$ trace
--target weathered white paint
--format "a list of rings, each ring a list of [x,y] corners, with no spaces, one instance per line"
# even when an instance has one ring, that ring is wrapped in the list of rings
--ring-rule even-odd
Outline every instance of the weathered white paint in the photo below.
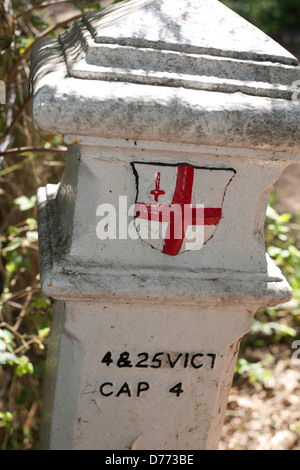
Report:
[[[187,310],[177,305],[157,305],[150,303],[79,302],[66,303],[64,323],[60,319],[64,318],[64,305],[56,313],[57,324],[53,327],[52,338],[60,339],[55,356],[57,363],[51,366],[47,375],[45,403],[51,402],[53,412],[45,415],[43,428],[45,448],[50,440],[52,449],[150,449],[154,450],[213,449],[217,446],[227,402],[227,396],[238,351],[238,339],[250,328],[253,312],[238,306],[190,306]],[[120,355],[127,351],[130,368],[117,366]],[[169,390],[181,382],[183,392],[179,396]],[[102,360],[110,350],[113,362],[107,366]],[[146,367],[136,367],[140,360]],[[214,331],[213,335],[208,335],[207,331]],[[168,354],[174,366],[170,366]],[[137,397],[140,382],[140,393]],[[220,324],[226,325],[225,330]]]
[[[131,0],[84,16],[57,40],[42,40],[34,50],[32,64],[34,118],[39,126],[49,131],[63,133],[68,147],[65,172],[61,183],[41,188],[38,195],[41,281],[44,292],[58,300],[54,315],[45,392],[41,447],[55,449],[211,449],[217,448],[240,339],[249,329],[256,309],[262,305],[276,305],[291,298],[292,290],[278,269],[265,253],[264,223],[270,190],[284,168],[300,157],[300,103],[291,100],[300,73],[296,59],[268,37],[215,0],[146,0]],[[175,257],[163,253],[163,243],[152,245],[139,237],[101,240],[97,236],[100,204],[118,205],[120,196],[125,197],[129,207],[137,202],[152,203],[151,191],[161,184],[164,191],[157,202],[172,205],[177,179],[173,170],[183,165],[194,169],[193,203],[223,209],[220,221],[206,232],[201,250],[181,251]],[[184,393],[177,395],[169,390],[180,382]],[[144,367],[136,367],[137,361],[142,359]],[[156,181],[159,167],[161,180]],[[114,360],[105,364],[104,357]]]
[[[93,36],[96,45],[103,43],[113,44],[132,43],[137,47],[152,46],[160,50],[178,50],[185,53],[192,51],[196,53],[210,53],[218,56],[243,58],[253,60],[257,59],[297,65],[297,59],[261,31],[215,0],[189,0],[183,3],[179,0],[164,0],[163,2],[150,0],[126,0],[122,5],[109,7],[96,13],[87,13],[84,22]],[[98,56],[94,61],[99,65]]]
[[[242,294],[244,301],[256,299],[259,288],[261,302],[268,304],[273,302],[275,293],[269,289],[268,283],[277,280],[276,296],[286,298],[290,290],[277,272],[275,276],[266,256],[263,235],[265,213],[270,188],[288,162],[283,162],[225,157],[221,155],[200,154],[181,151],[169,154],[158,149],[152,151],[141,148],[138,142],[133,149],[119,147],[114,148],[108,147],[70,146],[65,174],[60,186],[51,186],[40,191],[41,206],[45,206],[39,217],[46,221],[39,228],[43,232],[41,248],[43,264],[42,283],[44,291],[55,298],[76,297],[101,298],[113,292],[118,296],[124,288],[124,296],[144,296],[149,283],[141,284],[135,275],[138,271],[142,279],[147,279],[155,269],[155,296],[172,299],[178,292],[178,282],[183,286],[179,298],[189,299],[214,299],[219,291],[222,298],[227,297],[238,302]],[[222,208],[223,216],[213,236],[196,255],[190,252],[183,253],[176,257],[162,256],[160,252],[139,240],[98,240],[96,233],[97,223],[102,219],[95,214],[99,204],[108,202],[118,207],[120,194],[127,196],[129,206],[136,202],[136,179],[132,169],[132,162],[165,161],[166,157],[170,163],[186,162],[192,165],[223,169],[234,168],[236,173],[226,190]],[[216,282],[216,277],[226,277],[228,285],[225,293]],[[118,295],[115,290],[113,277],[118,285]],[[263,277],[267,284],[259,283]],[[149,284],[150,293],[154,287]],[[139,286],[143,286],[143,291],[139,291]],[[203,278],[207,280],[205,286]]]

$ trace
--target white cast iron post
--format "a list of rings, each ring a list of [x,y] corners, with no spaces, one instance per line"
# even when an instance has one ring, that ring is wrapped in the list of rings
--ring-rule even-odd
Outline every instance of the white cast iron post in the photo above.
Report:
[[[49,132],[62,133],[68,146],[65,173],[60,183],[39,190],[39,230],[42,288],[46,294],[56,299],[45,389],[41,447],[53,449],[217,449],[238,350],[239,341],[250,328],[254,313],[261,306],[273,306],[291,299],[292,290],[266,253],[264,243],[264,222],[270,189],[284,168],[300,158],[300,110],[298,102],[292,99],[295,83],[300,77],[298,61],[279,45],[216,0],[130,0],[85,15],[58,39],[42,40],[32,55],[32,75],[34,87],[33,111],[36,124]]]

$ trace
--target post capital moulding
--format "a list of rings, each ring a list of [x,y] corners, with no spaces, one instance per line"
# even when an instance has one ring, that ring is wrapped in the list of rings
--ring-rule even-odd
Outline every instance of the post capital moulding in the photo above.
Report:
[[[50,38],[40,42],[33,52],[32,78],[35,92],[33,107],[35,121],[43,128],[64,134],[99,135],[106,137],[180,142],[207,145],[257,148],[298,153],[300,142],[300,110],[297,100],[291,100],[296,93],[300,72],[297,59],[265,34],[216,0],[126,0],[119,4],[87,13],[56,40]]]
[[[117,298],[131,300],[142,297],[175,302],[214,302],[225,301],[271,304],[288,300],[292,295],[290,287],[266,255],[263,239],[264,218],[270,189],[286,165],[300,159],[300,107],[296,97],[300,70],[297,59],[265,34],[216,0],[127,0],[115,5],[87,13],[57,39],[49,38],[39,41],[32,54],[33,113],[36,124],[50,132],[63,134],[69,148],[65,175],[60,185],[42,188],[39,193],[41,244],[41,275],[44,291],[56,298]],[[100,242],[95,235],[97,203],[110,201],[117,205],[116,190],[107,187],[119,179],[130,204],[136,202],[136,181],[130,166],[135,161],[175,165],[184,162],[196,168],[206,166],[215,170],[234,169],[235,175],[226,189],[226,197],[223,202],[223,217],[215,234],[196,256],[190,251],[173,258],[165,256],[140,241],[126,240]],[[226,272],[226,280],[222,278],[222,272]]]

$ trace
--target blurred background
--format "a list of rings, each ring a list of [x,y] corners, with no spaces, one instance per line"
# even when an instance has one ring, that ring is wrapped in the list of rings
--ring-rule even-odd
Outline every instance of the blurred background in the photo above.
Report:
[[[1,126],[0,155],[0,233],[1,237],[0,288],[0,450],[38,450],[38,438],[47,343],[51,325],[52,299],[44,296],[40,289],[37,241],[36,194],[38,187],[60,181],[64,167],[66,148],[61,135],[54,135],[38,130],[32,119],[29,75],[31,50],[37,40],[45,36],[56,36],[89,9],[98,9],[116,1],[104,0],[99,2],[48,0],[0,0],[0,79],[6,83],[6,105],[0,105]],[[294,290],[294,300],[274,309],[261,308],[257,313],[250,332],[242,341],[220,446],[224,450],[300,450],[300,357],[296,354],[300,335],[300,164],[293,164],[283,173],[272,193],[266,219],[265,236],[267,251],[284,273]],[[264,31],[300,59],[300,0],[223,0],[225,4]]]

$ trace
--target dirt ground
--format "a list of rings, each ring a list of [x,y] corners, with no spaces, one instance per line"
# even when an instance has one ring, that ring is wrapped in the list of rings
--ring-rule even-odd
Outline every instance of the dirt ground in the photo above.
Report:
[[[270,365],[262,356],[262,361],[267,369],[271,371],[273,375],[264,386],[257,383],[233,386],[229,398],[228,407],[219,448],[221,450],[300,450],[300,358],[297,364],[293,364],[290,359],[282,358],[274,352],[275,363]]]
[[[295,162],[295,164],[289,165],[284,171],[275,185],[274,190],[278,198],[277,203],[277,209],[280,213],[287,212],[293,214],[300,214],[300,164]]]

